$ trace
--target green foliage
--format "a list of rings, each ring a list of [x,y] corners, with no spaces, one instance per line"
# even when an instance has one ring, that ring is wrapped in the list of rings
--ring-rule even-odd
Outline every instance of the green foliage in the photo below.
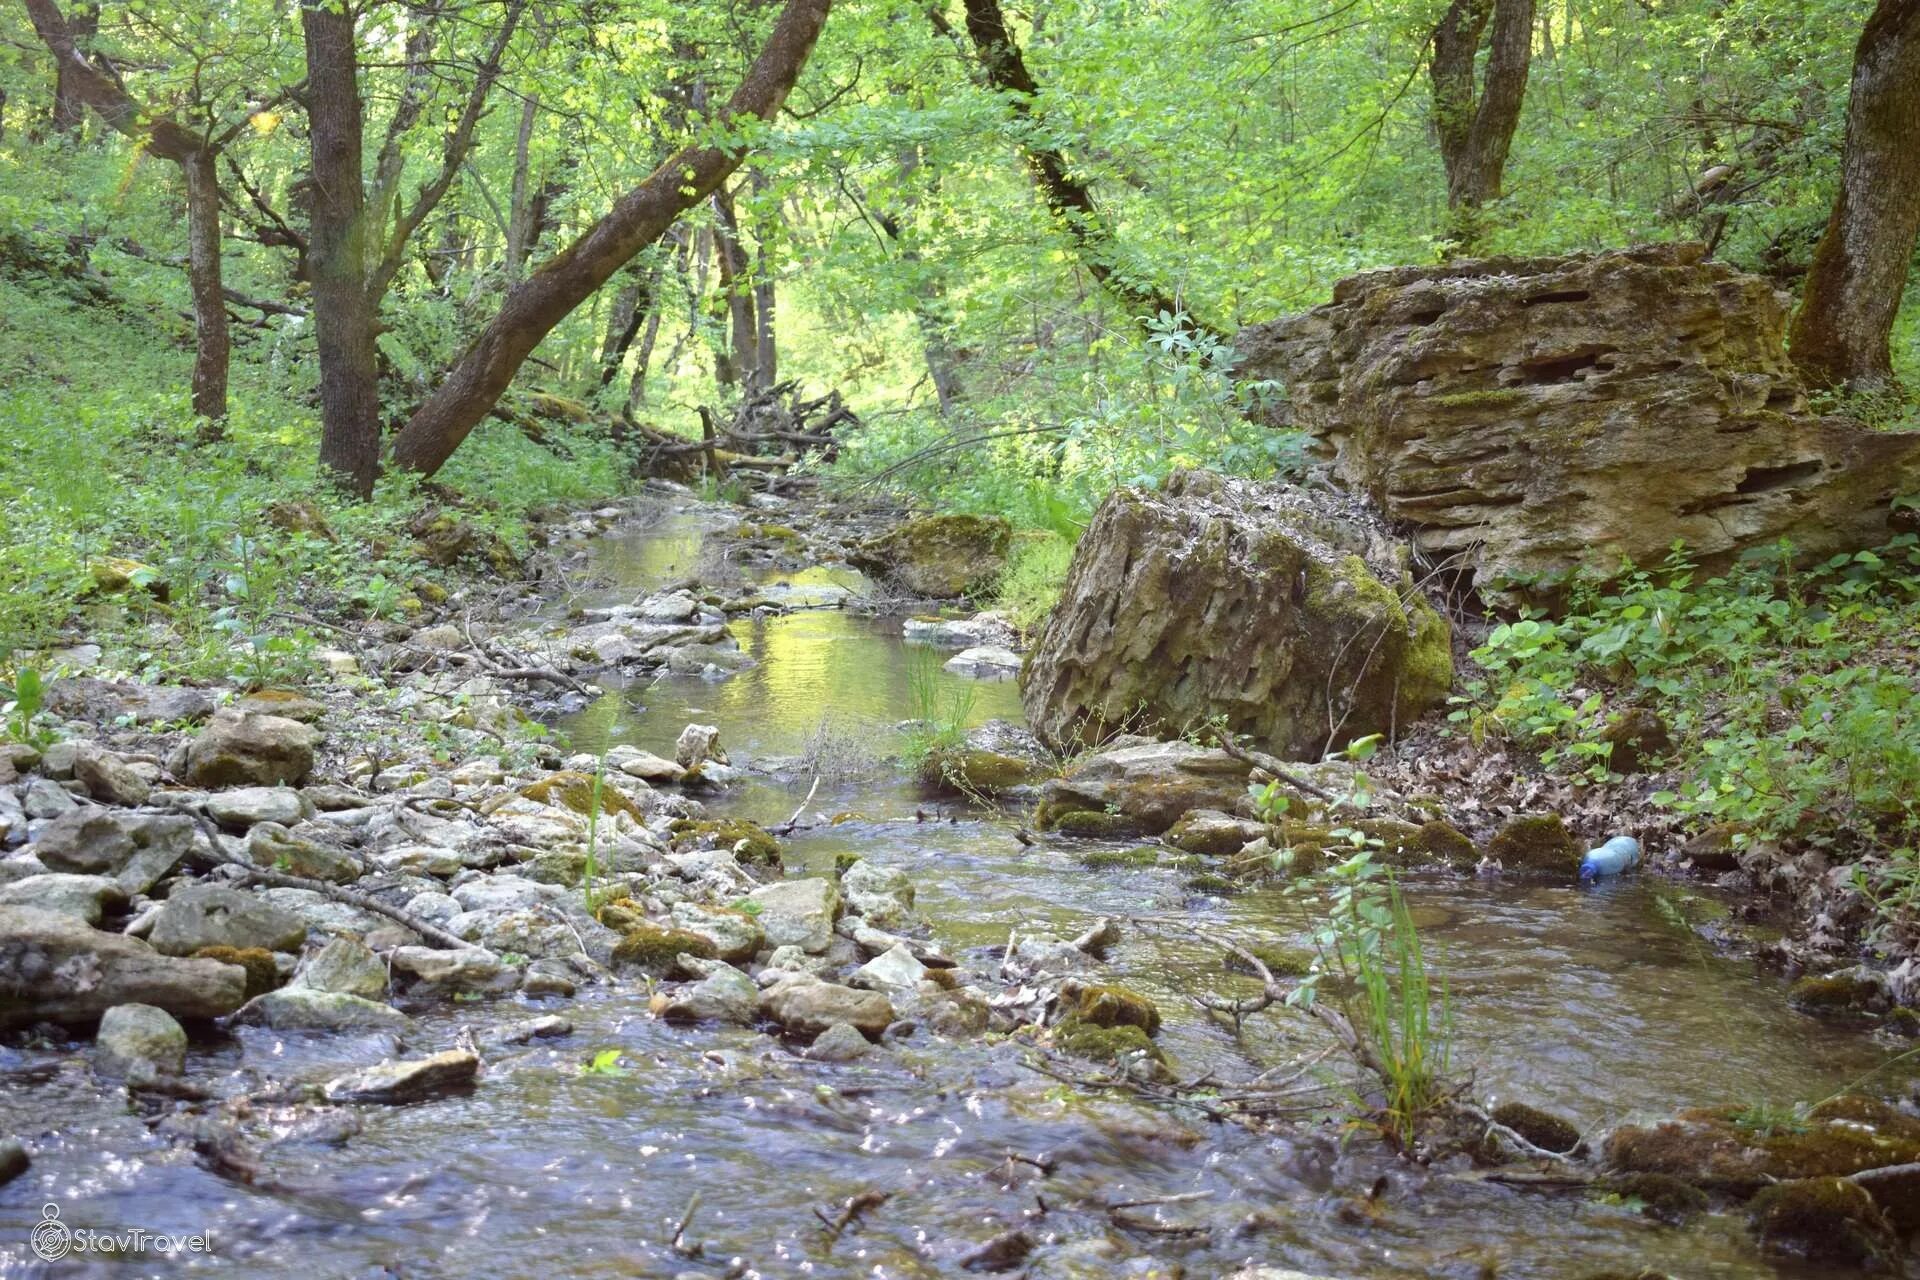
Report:
[[[0,715],[4,716],[5,735],[13,741],[39,750],[54,741],[52,731],[38,723],[44,695],[44,681],[40,669],[30,663],[22,662],[16,666],[9,683],[0,683]]]
[[[907,671],[910,717],[904,733],[903,758],[911,768],[920,769],[939,752],[960,748],[966,744],[966,731],[974,708],[975,692],[971,682],[955,680],[944,671],[941,653],[930,648],[915,646],[909,655]]]
[[[1905,534],[1887,546],[1801,568],[1785,544],[1742,560],[1724,573],[1703,578],[1678,546],[1657,573],[1626,565],[1610,587],[1577,586],[1562,620],[1528,617],[1496,627],[1474,654],[1482,673],[1464,684],[1450,718],[1478,737],[1493,736],[1538,749],[1544,762],[1597,782],[1618,777],[1608,769],[1609,746],[1599,737],[1611,706],[1638,701],[1659,711],[1677,744],[1676,786],[1653,798],[1702,823],[1730,822],[1755,835],[1790,839],[1848,857],[1881,850],[1865,883],[1880,886],[1905,908],[1912,903],[1911,885],[1920,826],[1920,540]]]
[[[995,590],[994,608],[1004,613],[1012,624],[1024,633],[1035,633],[1059,598],[1071,562],[1074,546],[1072,540],[1049,531],[1037,531],[1016,540]]]
[[[582,878],[583,903],[587,914],[594,917],[606,895],[596,886],[598,868],[599,828],[602,817],[605,788],[606,755],[603,751],[596,762],[589,794],[586,816],[588,823],[585,859]]]

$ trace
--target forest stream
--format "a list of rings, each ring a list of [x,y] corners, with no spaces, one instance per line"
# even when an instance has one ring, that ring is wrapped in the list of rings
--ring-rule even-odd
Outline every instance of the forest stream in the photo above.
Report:
[[[644,992],[629,985],[584,987],[573,1001],[442,1002],[419,1016],[412,1040],[430,1046],[535,1012],[564,1012],[573,1034],[491,1060],[477,1092],[370,1112],[357,1132],[275,1145],[251,1186],[220,1176],[156,1135],[124,1097],[96,1089],[72,1049],[0,1050],[0,1130],[44,1136],[29,1174],[0,1192],[0,1239],[20,1240],[52,1200],[74,1221],[137,1222],[159,1232],[211,1231],[217,1250],[192,1268],[251,1276],[952,1275],[983,1240],[1024,1226],[1038,1246],[1024,1264],[1030,1276],[1223,1275],[1251,1263],[1340,1277],[1580,1277],[1650,1268],[1685,1277],[1829,1276],[1846,1272],[1760,1254],[1735,1211],[1667,1227],[1602,1196],[1483,1183],[1466,1166],[1420,1169],[1329,1108],[1267,1133],[1210,1121],[1201,1109],[1079,1088],[1034,1069],[1020,1040],[906,1035],[846,1064],[816,1062],[752,1029],[675,1025],[650,1016]],[[829,875],[845,851],[906,872],[938,945],[965,968],[993,971],[1013,929],[1070,936],[1098,918],[1176,911],[1304,943],[1301,905],[1274,891],[1215,898],[1186,888],[1183,872],[1151,866],[1083,866],[1088,853],[1132,846],[1050,837],[1023,845],[1019,809],[926,797],[894,760],[909,707],[910,650],[898,619],[833,606],[868,585],[853,571],[761,575],[802,609],[732,624],[754,666],[722,681],[666,674],[614,689],[558,720],[576,751],[627,743],[667,755],[688,721],[716,724],[743,778],[707,801],[711,812],[776,825],[804,804],[837,820],[797,831],[785,845],[788,874]],[[1885,1065],[1889,1049],[1788,1009],[1775,978],[1720,955],[1688,927],[1714,900],[1648,877],[1627,876],[1595,887],[1464,878],[1408,881],[1412,911],[1449,992],[1456,1060],[1481,1099],[1534,1101],[1591,1130],[1692,1105],[1826,1096]],[[1224,981],[1218,953],[1127,930],[1108,957],[1114,978],[1153,998],[1167,1017],[1159,1039],[1183,1078],[1242,1079],[1321,1048],[1316,1026],[1274,1010],[1233,1025],[1187,999]],[[246,1029],[192,1046],[188,1075],[210,1080],[268,1066],[277,1079],[321,1078],[373,1057],[366,1037]],[[613,602],[689,574],[710,520],[670,513],[599,540],[589,555]],[[971,688],[973,721],[1020,718],[1014,685],[941,674],[950,689]],[[148,1274],[152,1257],[7,1271],[11,1274]],[[851,1199],[890,1192],[831,1230]]]

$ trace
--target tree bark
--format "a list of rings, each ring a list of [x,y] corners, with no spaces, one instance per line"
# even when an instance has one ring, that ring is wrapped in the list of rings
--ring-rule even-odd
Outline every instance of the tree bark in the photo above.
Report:
[[[50,122],[54,133],[61,135],[72,135],[79,131],[84,122],[89,96],[82,82],[87,73],[78,59],[62,59],[56,64],[56,82]],[[91,3],[78,3],[73,6],[67,27],[75,49],[90,58],[89,46],[98,33],[99,23],[98,5]]]
[[[301,11],[307,70],[306,106],[309,121],[310,155],[307,201],[310,224],[308,260],[319,362],[322,433],[319,459],[354,495],[370,497],[379,470],[381,447],[375,307],[367,289],[367,222],[362,170],[364,118],[358,88],[357,39],[352,11],[327,0],[303,0]]]
[[[433,475],[491,409],[538,342],[638,252],[661,237],[683,213],[711,195],[744,159],[741,149],[696,144],[682,149],[622,198],[588,230],[508,292],[498,313],[458,360],[434,394],[416,410],[395,441],[395,463],[426,475]],[[827,17],[832,0],[787,0],[761,53],[721,114],[721,123],[746,118],[770,119],[781,107],[807,61]]]
[[[736,381],[746,390],[751,391],[760,385],[758,337],[759,329],[755,313],[756,298],[749,278],[749,261],[741,236],[737,212],[732,196],[723,184],[711,197],[715,218],[716,259],[719,270],[719,285],[729,321],[731,356],[729,360],[716,363],[716,379],[724,386]]]
[[[505,249],[505,275],[510,284],[521,277],[532,246],[531,144],[539,106],[537,98],[529,95],[522,102],[510,188],[508,225]]]
[[[95,111],[107,125],[181,168],[185,184],[189,251],[189,281],[196,331],[196,356],[191,385],[194,413],[213,419],[225,418],[230,344],[228,322],[223,300],[218,145],[206,136],[183,126],[170,115],[149,113],[136,102],[116,77],[95,64],[80,48],[54,0],[24,0],[36,32],[54,57],[60,81],[79,103]]]
[[[1068,234],[1084,264],[1097,281],[1133,313],[1147,319],[1180,313],[1179,304],[1165,288],[1138,280],[1125,267],[1112,232],[1086,184],[1073,176],[1062,152],[1056,148],[1027,143],[1022,152],[1031,177],[1049,209]],[[1040,92],[997,0],[964,0],[967,34],[989,85],[1006,95],[1016,119],[1024,124],[1031,121]],[[937,8],[931,14],[937,27],[951,33]]]
[[[1432,116],[1446,172],[1450,209],[1473,209],[1499,198],[1511,142],[1521,113],[1530,67],[1535,0],[1453,0],[1431,35]],[[1477,54],[1492,22],[1485,72],[1476,85]]]
[[[188,275],[196,337],[196,356],[191,380],[192,408],[197,415],[216,420],[225,417],[229,373],[230,341],[222,275],[220,195],[216,152],[203,148],[190,153],[182,161],[187,201]]]
[[[1840,186],[1827,226],[1815,251],[1801,303],[1790,329],[1790,354],[1812,386],[1870,392],[1899,392],[1892,368],[1890,337],[1920,232],[1920,0],[1879,0],[1857,45],[1850,90]]]

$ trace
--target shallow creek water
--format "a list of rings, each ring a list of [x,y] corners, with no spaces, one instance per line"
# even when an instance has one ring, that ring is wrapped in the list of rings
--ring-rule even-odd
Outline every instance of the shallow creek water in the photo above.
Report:
[[[0,1191],[0,1274],[89,1274],[84,1267],[29,1271],[21,1242],[49,1199],[75,1224],[213,1233],[217,1253],[196,1266],[246,1276],[719,1276],[733,1257],[764,1276],[952,1275],[967,1248],[1024,1222],[1044,1244],[1030,1262],[1033,1276],[1152,1275],[1175,1263],[1205,1278],[1257,1261],[1338,1277],[1584,1277],[1601,1270],[1652,1267],[1690,1278],[1840,1275],[1760,1257],[1734,1215],[1675,1230],[1582,1196],[1530,1193],[1418,1171],[1329,1120],[1270,1137],[1118,1097],[1087,1097],[1023,1066],[1018,1045],[913,1040],[845,1067],[806,1062],[760,1033],[663,1025],[629,987],[551,1005],[575,1024],[573,1037],[494,1063],[473,1096],[368,1112],[363,1131],[340,1145],[286,1144],[270,1160],[273,1189],[244,1188],[205,1171],[92,1085],[77,1054],[0,1052],[0,1130],[31,1138],[40,1152],[31,1173]],[[910,704],[899,623],[825,609],[734,625],[757,667],[719,683],[678,676],[611,693],[562,725],[579,750],[627,742],[665,753],[687,720],[718,724],[733,759],[754,772],[710,807],[773,823],[801,804],[822,758],[873,767],[821,782],[812,807],[856,816],[789,841],[789,868],[823,874],[846,849],[906,869],[939,940],[973,968],[991,971],[1010,929],[1076,931],[1099,915],[1183,911],[1282,939],[1304,932],[1297,908],[1278,896],[1195,897],[1173,870],[1084,869],[1085,841],[1024,847],[1012,837],[1020,815],[928,801],[884,764]],[[1821,1097],[1884,1062],[1888,1050],[1788,1011],[1775,981],[1715,955],[1660,910],[1661,884],[1631,879],[1597,889],[1448,880],[1409,886],[1418,919],[1448,976],[1460,1047],[1482,1097],[1533,1100],[1592,1127],[1690,1104]],[[1161,1039],[1186,1075],[1245,1076],[1319,1046],[1312,1027],[1271,1013],[1250,1018],[1241,1034],[1198,1013],[1184,995],[1225,981],[1202,950],[1131,935],[1113,953],[1115,977],[1154,996],[1168,1019]],[[248,1070],[312,1079],[380,1056],[377,1039],[245,1033],[196,1047],[190,1070],[201,1078]],[[625,597],[690,570],[701,526],[676,517],[597,548]],[[518,1001],[429,1011],[409,1039],[418,1052],[446,1047],[462,1028],[541,1011]],[[1141,1215],[1204,1232],[1172,1236],[1115,1229],[1103,1207],[1109,1201],[1206,1193]],[[896,1195],[830,1245],[815,1213],[873,1188]],[[977,684],[974,718],[1018,717],[1011,685]],[[675,1256],[666,1243],[697,1193],[691,1237],[707,1244],[703,1260]],[[607,1047],[625,1053],[623,1075],[582,1074],[581,1064]],[[1351,1201],[1384,1173],[1392,1183],[1374,1215],[1354,1214]],[[97,1268],[116,1275],[159,1273],[150,1258]],[[1056,1161],[1051,1177],[1006,1158],[1009,1151]],[[814,585],[858,585],[853,577],[813,574]]]

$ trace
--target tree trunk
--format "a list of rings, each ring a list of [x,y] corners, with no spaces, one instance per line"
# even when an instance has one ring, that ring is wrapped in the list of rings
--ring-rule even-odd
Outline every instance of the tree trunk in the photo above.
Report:
[[[1473,209],[1500,197],[1507,154],[1521,113],[1530,66],[1535,0],[1453,0],[1431,35],[1432,116],[1446,172],[1450,209]],[[1491,19],[1491,36],[1484,74],[1476,86],[1477,54]]]
[[[193,152],[182,161],[187,196],[188,274],[196,336],[196,356],[191,381],[193,411],[200,416],[217,420],[226,416],[230,345],[222,276],[222,229],[216,152],[204,149]]]
[[[75,60],[61,59],[56,66],[56,83],[50,125],[56,134],[69,135],[76,134],[84,123],[88,100],[82,81],[86,70]],[[67,27],[75,48],[84,54],[90,54],[89,47],[98,33],[99,15],[97,3],[80,3],[73,5]]]
[[[362,183],[363,116],[357,81],[357,43],[351,11],[323,0],[303,0],[301,14],[306,56],[311,171],[308,179],[309,267],[319,364],[322,429],[320,460],[354,495],[369,497],[379,472],[381,448],[375,306],[366,286],[367,250],[365,195]]]
[[[517,134],[514,164],[511,180],[507,236],[505,250],[505,274],[509,282],[518,281],[532,248],[533,226],[530,146],[539,106],[536,97],[528,96],[523,100]]]
[[[1890,336],[1920,232],[1920,0],[1880,0],[1857,45],[1850,92],[1840,186],[1827,226],[1815,252],[1802,300],[1790,330],[1790,354],[1812,386],[1871,392],[1899,391],[1892,370]]]
[[[1091,275],[1136,315],[1149,319],[1181,312],[1177,301],[1164,289],[1139,282],[1124,267],[1114,236],[1096,204],[1089,187],[1072,175],[1063,154],[1056,148],[1029,142],[1023,149],[1028,171],[1052,214],[1066,230]],[[1039,91],[997,0],[964,0],[967,33],[989,85],[1007,95],[1017,121],[1025,126],[1032,118]],[[930,15],[944,34],[953,34],[937,8]]]
[[[741,164],[741,150],[692,145],[681,150],[617,202],[594,225],[507,294],[498,313],[455,364],[433,395],[417,409],[394,443],[395,462],[425,475],[434,474],[494,405],[531,352],[549,332],[643,248],[660,238],[682,214],[709,196]],[[771,118],[781,107],[807,61],[827,17],[832,0],[787,0],[765,46],[721,114],[723,120],[745,117]]]
[[[731,348],[730,360],[716,363],[716,379],[724,385],[737,380],[744,390],[750,391],[760,385],[758,340],[759,330],[755,314],[755,294],[748,279],[749,261],[741,236],[736,208],[732,196],[723,185],[711,198],[716,220],[714,230],[720,289],[728,317]]]
[[[229,355],[229,330],[223,295],[217,146],[202,134],[185,127],[170,115],[150,112],[135,101],[117,78],[95,64],[80,47],[54,0],[24,0],[36,33],[54,57],[60,81],[83,107],[93,109],[108,126],[130,138],[150,152],[180,165],[185,181],[189,246],[189,280],[196,330],[196,361],[191,381],[194,411],[216,420],[225,416]],[[93,26],[97,29],[97,11],[90,8]]]

